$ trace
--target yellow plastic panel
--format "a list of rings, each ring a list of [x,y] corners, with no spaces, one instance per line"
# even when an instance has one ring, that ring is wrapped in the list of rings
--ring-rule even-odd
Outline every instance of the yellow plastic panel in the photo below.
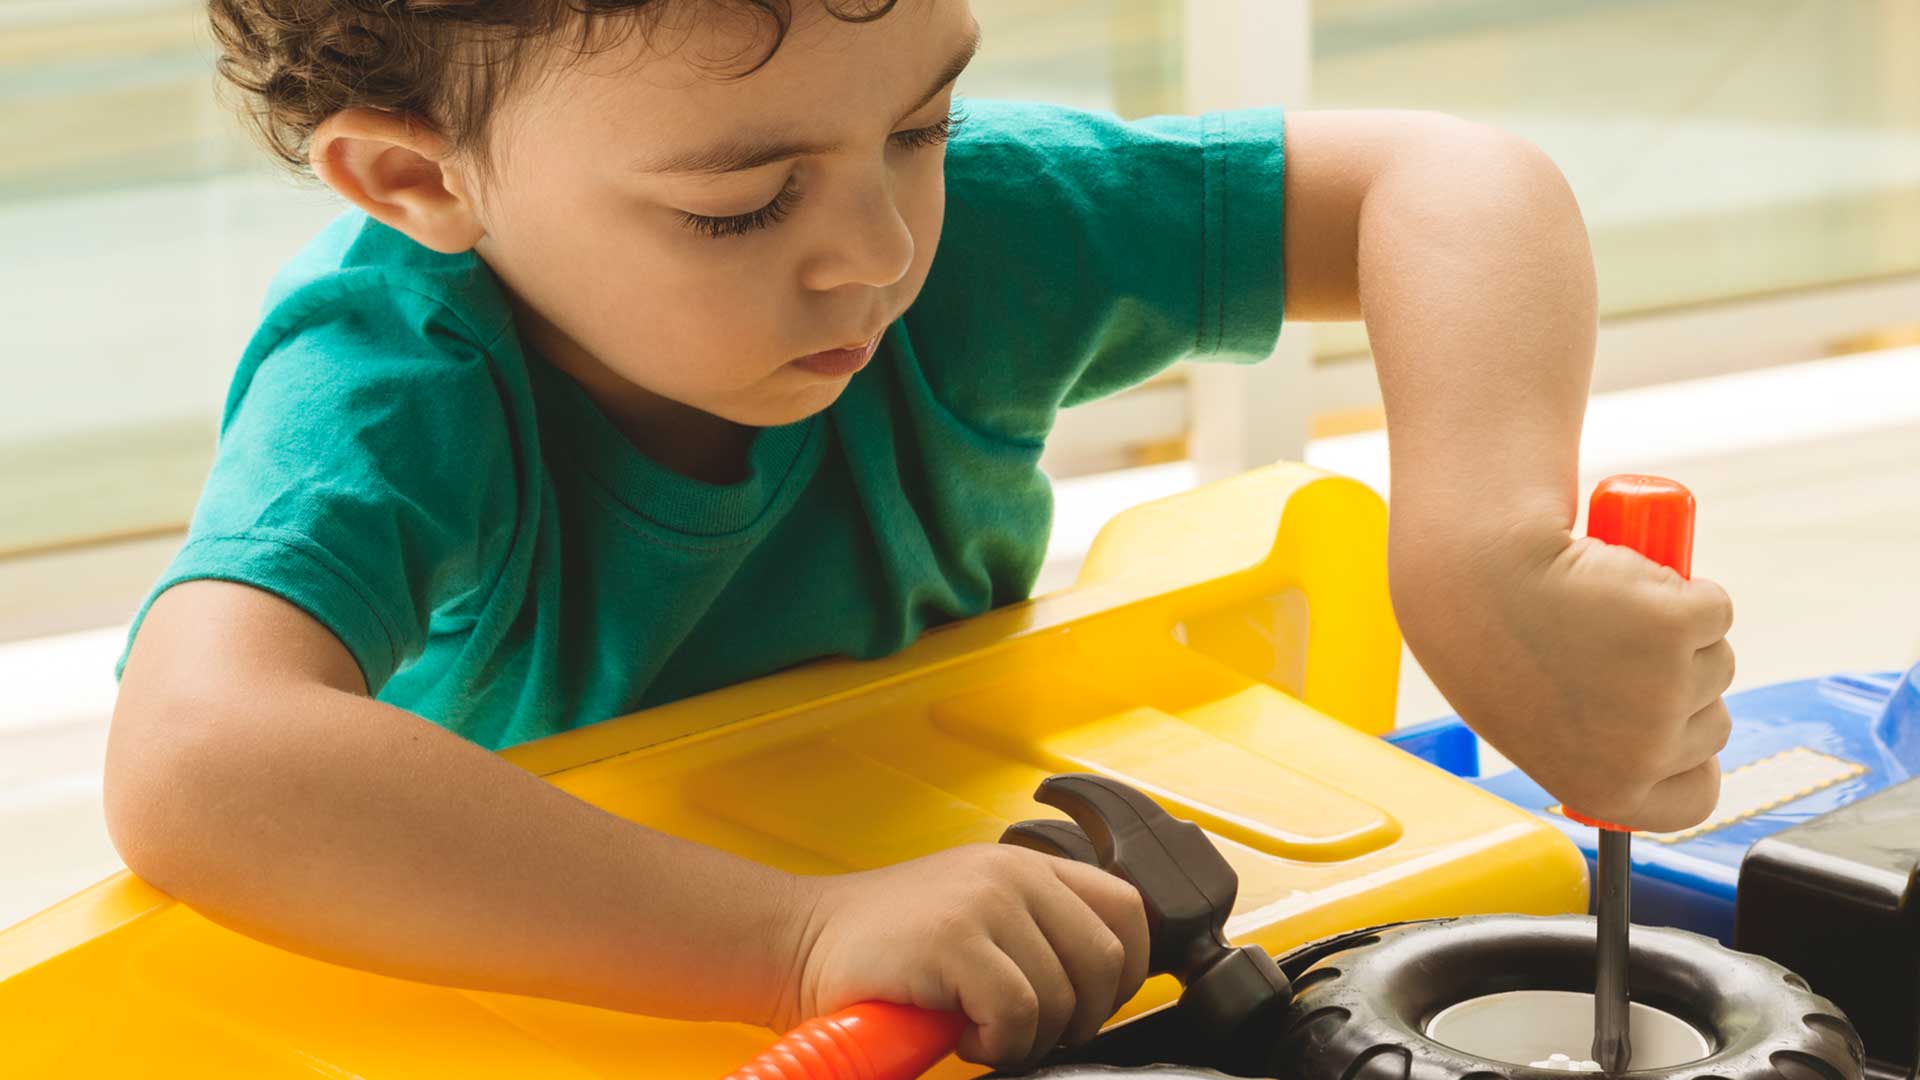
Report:
[[[1142,787],[1209,831],[1242,878],[1231,935],[1279,951],[1344,929],[1406,918],[1495,911],[1560,913],[1585,907],[1585,868],[1576,850],[1553,828],[1375,739],[1391,725],[1400,646],[1385,590],[1385,509],[1363,486],[1282,464],[1125,514],[1107,528],[1074,589],[939,630],[886,661],[823,663],[509,750],[503,756],[577,796],[638,822],[799,872],[822,873],[882,865],[955,844],[993,841],[1009,822],[1050,813],[1029,796],[1051,771],[1101,771]],[[713,1077],[755,1053],[772,1035],[746,1026],[685,1024],[523,997],[448,989],[358,972],[294,955],[225,930],[123,873],[0,935],[0,1077],[499,1078]],[[1176,987],[1155,979],[1126,1012],[1162,1004]],[[932,1076],[967,1077],[978,1071],[949,1061]]]

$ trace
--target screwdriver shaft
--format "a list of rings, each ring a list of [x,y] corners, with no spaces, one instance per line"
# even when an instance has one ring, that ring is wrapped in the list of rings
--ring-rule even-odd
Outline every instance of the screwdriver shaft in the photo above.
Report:
[[[1629,1021],[1628,961],[1630,908],[1629,887],[1631,873],[1630,832],[1602,829],[1598,836],[1596,993],[1593,1059],[1609,1075],[1627,1072],[1632,1057]]]

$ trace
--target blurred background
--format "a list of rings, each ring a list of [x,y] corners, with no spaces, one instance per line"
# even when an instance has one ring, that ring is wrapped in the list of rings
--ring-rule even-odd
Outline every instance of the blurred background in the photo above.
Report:
[[[1740,687],[1832,672],[1902,667],[1920,645],[1920,240],[1920,4],[1903,0],[974,0],[988,44],[962,88],[975,97],[1036,97],[1136,116],[1246,106],[1438,109],[1530,136],[1558,161],[1583,204],[1597,254],[1603,322],[1584,460],[1587,482],[1623,469],[1657,470],[1688,482],[1702,503],[1696,569],[1727,584],[1739,610]],[[185,0],[0,0],[0,549],[0,927],[118,868],[99,819],[100,760],[114,689],[110,668],[133,608],[178,545],[208,463],[223,392],[270,275],[340,204],[271,167],[215,93],[203,5]],[[1303,458],[1386,488],[1385,442],[1366,338],[1358,326],[1289,327],[1273,360],[1250,370],[1184,366],[1130,393],[1069,413],[1045,460],[1061,498],[1043,589],[1066,585],[1099,524],[1123,507],[1280,457]],[[1409,660],[1402,690],[1402,722],[1424,721],[1449,710]]]

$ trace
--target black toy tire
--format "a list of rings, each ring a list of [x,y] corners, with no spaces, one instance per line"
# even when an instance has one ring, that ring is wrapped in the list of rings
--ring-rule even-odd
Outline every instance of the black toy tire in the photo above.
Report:
[[[1291,1080],[1572,1080],[1577,1074],[1499,1062],[1467,1054],[1426,1038],[1426,1025],[1441,1009],[1476,996],[1520,989],[1591,991],[1594,983],[1594,921],[1588,917],[1489,916],[1397,924],[1329,939],[1291,954],[1283,966],[1295,985],[1294,1002],[1283,1016],[1269,1074]],[[1708,937],[1676,930],[1635,926],[1628,978],[1636,1001],[1667,1011],[1700,1029],[1714,1046],[1706,1058],[1665,1070],[1642,1070],[1627,1075],[1695,1080],[1861,1080],[1865,1061],[1861,1041],[1839,1009],[1786,969],[1765,958],[1730,951]]]

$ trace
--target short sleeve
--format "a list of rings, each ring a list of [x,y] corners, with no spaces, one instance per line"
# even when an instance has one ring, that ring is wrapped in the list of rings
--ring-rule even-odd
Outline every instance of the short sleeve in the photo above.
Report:
[[[1127,123],[1105,115],[1043,105],[974,101],[948,153],[945,230],[926,285],[905,319],[933,393],[960,417],[1003,439],[1043,441],[1058,409],[1120,391],[1187,357],[1258,360],[1272,353],[1283,311],[1282,208],[1285,121],[1280,110],[1253,110]]]
[[[227,400],[214,461],[184,545],[140,609],[128,641],[156,597],[176,584],[198,579],[230,580],[272,592],[306,611],[333,632],[357,660],[372,694],[423,647],[434,613],[487,586],[511,542],[519,485],[508,409],[488,360],[488,345],[436,301],[389,282],[360,282],[346,289],[331,282],[285,304],[248,347]]]

